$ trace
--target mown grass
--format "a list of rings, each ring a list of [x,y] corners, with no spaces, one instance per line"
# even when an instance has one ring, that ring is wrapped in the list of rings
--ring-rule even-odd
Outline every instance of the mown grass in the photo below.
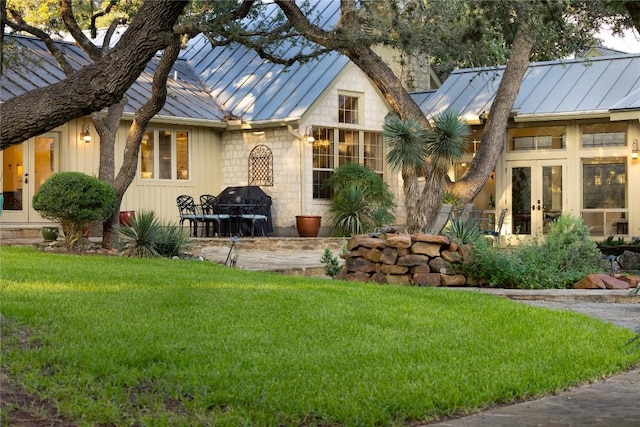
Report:
[[[82,425],[316,425],[398,425],[415,420],[429,421],[441,416],[472,411],[495,403],[510,402],[558,390],[628,368],[640,359],[640,354],[629,354],[623,344],[633,336],[632,332],[576,313],[536,308],[484,294],[438,289],[385,286],[247,272],[205,262],[159,259],[147,260],[112,257],[48,254],[29,248],[0,247],[2,283],[1,312],[7,319],[3,325],[2,364],[27,391],[51,399],[62,413]],[[19,343],[18,330],[28,330],[28,342]]]

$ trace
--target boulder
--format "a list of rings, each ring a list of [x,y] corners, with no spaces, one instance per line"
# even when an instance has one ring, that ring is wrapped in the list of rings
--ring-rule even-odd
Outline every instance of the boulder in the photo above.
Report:
[[[417,242],[435,243],[441,245],[450,245],[450,239],[445,236],[435,235],[420,234],[412,235],[412,239]]]
[[[431,257],[436,257],[440,255],[441,248],[440,244],[421,242],[416,242],[411,248],[411,253],[418,254],[427,255]]]
[[[461,286],[466,285],[467,279],[464,275],[458,274],[451,275],[447,274],[441,274],[441,282],[442,286]]]
[[[385,242],[386,246],[398,248],[407,248],[411,247],[412,243],[411,236],[407,235],[398,235],[392,236],[387,238]]]
[[[417,273],[419,274],[414,274],[413,279],[413,283],[418,286],[425,286],[436,287],[441,285],[441,275],[438,273]]]

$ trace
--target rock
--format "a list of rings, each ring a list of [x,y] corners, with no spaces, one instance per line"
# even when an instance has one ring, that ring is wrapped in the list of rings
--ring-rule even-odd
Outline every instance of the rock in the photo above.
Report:
[[[407,235],[400,235],[396,236],[392,236],[387,238],[385,242],[387,246],[391,247],[400,248],[407,248],[411,247],[412,243],[411,237]]]
[[[630,285],[626,282],[611,276],[605,275],[600,275],[602,276],[601,278],[603,282],[604,282],[607,289],[629,289]]]
[[[453,274],[455,273],[448,263],[441,258],[437,257],[430,260],[428,264],[432,272],[437,272],[445,274]]]
[[[633,252],[631,251],[625,250],[622,254],[617,257],[617,261],[619,265],[622,270],[633,270],[639,268],[640,264],[640,253]]]
[[[450,239],[445,236],[439,236],[423,234],[412,235],[412,240],[419,242],[433,243],[441,245],[450,245]]]
[[[358,281],[365,282],[369,281],[371,275],[365,272],[357,271],[358,272],[353,272],[348,274],[346,278],[346,280],[351,281]]]
[[[372,277],[368,280],[371,282],[382,284],[387,284],[387,275],[381,272],[378,272],[371,276]]]
[[[436,287],[441,285],[441,277],[440,273],[417,273],[419,274],[414,274],[413,279],[413,283],[418,286],[427,286]]]
[[[631,286],[629,283],[609,275],[603,274],[591,274],[582,279],[574,284],[574,289],[627,289]]]
[[[604,283],[597,274],[592,274],[585,277],[578,282],[574,283],[573,288],[576,289],[607,289]]]
[[[411,273],[416,274],[425,274],[432,273],[431,269],[428,264],[426,265],[422,265],[412,266],[410,269]]]
[[[379,262],[382,255],[382,251],[379,249],[375,248],[370,250],[369,250],[365,257],[368,260],[375,263]]]
[[[390,265],[384,264],[380,266],[380,272],[387,274],[401,275],[405,274],[409,271],[409,267],[405,266],[397,265]]]
[[[388,284],[393,285],[400,285],[407,286],[411,285],[410,276],[406,275],[388,275],[386,276],[387,282]]]
[[[636,288],[638,285],[639,280],[640,282],[640,277],[636,276],[628,275],[622,275],[618,277],[617,278],[627,283],[628,283],[630,288]]]
[[[396,263],[396,261],[398,258],[397,250],[394,248],[389,247],[385,247],[382,252],[382,254],[380,258],[380,262],[384,264],[388,264],[392,265]]]
[[[416,242],[411,248],[411,253],[418,254],[427,255],[431,257],[435,257],[440,256],[441,245],[432,243],[420,242]]]
[[[453,252],[446,250],[447,251],[442,251],[440,255],[445,261],[452,263],[460,263],[462,260],[462,256],[457,252]]]
[[[347,269],[351,272],[376,272],[375,264],[370,261],[363,258],[351,258],[345,261],[345,265]]]
[[[447,274],[441,274],[441,282],[442,286],[457,286],[466,285],[467,279],[464,275],[458,274],[451,275]]]
[[[414,254],[410,254],[405,256],[400,257],[396,262],[397,265],[406,266],[428,265],[430,258],[425,255]]]
[[[376,248],[381,249],[385,247],[385,241],[381,239],[364,235],[356,235],[351,238],[347,243],[347,249],[350,251],[360,246],[364,246],[370,248]]]

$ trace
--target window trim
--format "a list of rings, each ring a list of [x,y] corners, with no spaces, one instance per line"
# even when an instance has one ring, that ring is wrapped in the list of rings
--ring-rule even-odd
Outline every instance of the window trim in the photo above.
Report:
[[[142,174],[144,173],[142,167],[142,149],[139,153],[139,170],[138,179],[145,183],[180,183],[191,182],[193,178],[192,147],[192,131],[185,129],[179,129],[154,127],[146,129],[145,134],[153,133],[153,177],[149,178],[144,178]],[[171,178],[160,178],[160,151],[159,147],[160,141],[160,132],[171,132],[171,145],[170,149],[171,161],[170,169],[171,173]],[[178,155],[177,150],[178,146],[177,135],[182,132],[185,133],[187,138],[187,165],[188,179],[179,179],[177,167],[178,165]]]

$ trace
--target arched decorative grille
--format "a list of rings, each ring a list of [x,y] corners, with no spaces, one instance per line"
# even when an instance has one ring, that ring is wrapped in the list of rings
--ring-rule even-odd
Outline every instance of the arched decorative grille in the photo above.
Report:
[[[249,153],[248,181],[249,185],[266,186],[273,186],[273,157],[271,149],[263,144],[257,146]]]

